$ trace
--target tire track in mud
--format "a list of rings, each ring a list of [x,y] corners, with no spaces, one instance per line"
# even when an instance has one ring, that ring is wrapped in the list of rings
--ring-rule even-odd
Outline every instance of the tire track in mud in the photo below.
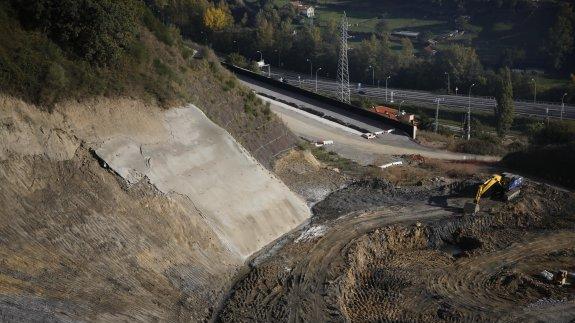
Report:
[[[289,321],[325,321],[331,319],[338,319],[339,310],[334,311],[337,300],[329,300],[327,289],[331,283],[328,276],[329,268],[344,261],[344,250],[354,239],[377,228],[393,224],[435,219],[452,215],[452,213],[442,208],[422,204],[407,208],[397,207],[389,207],[384,210],[367,212],[358,217],[357,214],[349,215],[339,221],[311,248],[307,254],[291,272],[295,279],[289,304],[290,312]]]
[[[351,213],[332,221],[327,232],[312,241],[294,242],[296,236],[291,236],[293,242],[273,257],[287,258],[289,261],[273,261],[255,266],[247,276],[239,280],[233,291],[221,310],[213,319],[217,322],[246,321],[266,322],[281,321],[298,322],[341,321],[345,320],[341,313],[342,305],[337,286],[331,285],[339,279],[341,272],[333,269],[344,265],[346,261],[347,248],[357,238],[378,228],[398,223],[414,223],[418,221],[435,220],[452,216],[452,212],[438,206],[432,206],[422,203],[408,207],[400,206],[377,207],[367,211],[360,211]]]
[[[441,296],[449,298],[452,303],[465,311],[474,312],[489,309],[493,315],[501,317],[507,316],[512,308],[517,308],[518,302],[523,301],[516,296],[506,293],[503,281],[508,273],[508,269],[527,258],[561,250],[575,247],[575,232],[566,231],[547,234],[534,238],[529,242],[516,243],[503,250],[491,252],[486,254],[461,260],[456,263],[453,268],[432,271],[425,281],[429,281],[428,288]],[[548,312],[547,308],[541,309]],[[533,314],[536,310],[529,311]]]

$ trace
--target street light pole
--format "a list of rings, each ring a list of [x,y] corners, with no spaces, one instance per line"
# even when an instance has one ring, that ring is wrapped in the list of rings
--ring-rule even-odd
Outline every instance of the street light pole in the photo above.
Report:
[[[308,61],[310,64],[310,78],[314,77],[313,76],[313,63],[311,59],[309,58],[305,60]]]
[[[273,51],[278,53],[278,67],[281,67],[281,51],[280,51],[276,49],[276,50]]]
[[[374,69],[374,67],[370,65],[368,68],[369,69],[373,70],[372,71],[372,86],[376,85],[375,84]]]
[[[471,124],[470,126],[471,120],[471,90],[475,85],[475,83],[474,83],[469,87],[468,98],[468,102],[467,121],[467,135],[466,133],[467,140],[470,140],[471,130]]]
[[[318,90],[318,72],[322,69],[321,67],[317,69],[315,75],[315,91],[317,94]]]
[[[447,77],[447,93],[449,96],[450,92],[450,77],[449,73],[445,72],[444,73]]]
[[[537,93],[537,83],[535,78],[532,78],[532,80],[534,84],[534,97],[533,102],[536,103]]]
[[[387,76],[386,80],[385,81],[385,100],[387,103],[388,99],[388,80],[389,80],[391,76]]]
[[[561,103],[561,107],[560,120],[563,121],[564,107],[565,107],[564,100],[565,96],[567,96],[567,93],[564,93],[563,97],[562,95]]]
[[[263,55],[261,51],[259,50],[256,52],[260,54],[260,61],[263,61]]]
[[[444,100],[441,98],[436,98],[435,101],[437,103],[436,108],[435,119],[434,132],[437,133],[438,131],[438,118],[440,103],[440,102]]]

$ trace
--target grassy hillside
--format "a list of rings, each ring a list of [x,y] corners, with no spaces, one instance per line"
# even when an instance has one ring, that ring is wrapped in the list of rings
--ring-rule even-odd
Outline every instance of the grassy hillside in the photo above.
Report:
[[[98,96],[134,98],[166,108],[190,102],[203,109],[210,118],[225,128],[261,162],[269,167],[272,156],[295,143],[295,138],[250,91],[239,86],[234,76],[221,67],[212,53],[203,47],[184,43],[176,29],[166,27],[139,1],[128,1],[122,2],[85,0],[77,2],[45,0],[41,1],[0,1],[0,92],[16,97],[49,110],[59,103],[69,100],[83,100]],[[274,145],[265,145],[275,138]]]

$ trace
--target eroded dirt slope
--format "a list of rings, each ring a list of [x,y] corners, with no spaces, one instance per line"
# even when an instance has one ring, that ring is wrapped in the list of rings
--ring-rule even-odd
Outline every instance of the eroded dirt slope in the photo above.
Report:
[[[51,114],[17,100],[1,97],[0,121],[0,321],[191,321],[199,321],[208,317],[246,255],[271,241],[306,217],[305,204],[249,156],[233,139],[229,139],[231,152],[222,151],[220,156],[236,167],[234,171],[259,175],[257,182],[243,182],[244,187],[223,187],[222,179],[230,169],[220,169],[217,162],[210,162],[209,145],[229,135],[212,124],[208,125],[211,136],[186,137],[188,148],[180,141],[176,148],[165,144],[177,133],[165,123],[165,111],[133,100],[121,99],[100,99],[81,103],[71,102],[57,106]],[[218,228],[214,209],[201,208],[207,185],[201,192],[166,190],[139,168],[140,164],[123,163],[122,167],[137,180],[128,181],[121,176],[122,171],[98,156],[97,151],[111,142],[118,144],[122,141],[136,143],[138,153],[154,146],[168,149],[163,157],[167,167],[186,165],[187,151],[202,143],[203,150],[195,150],[202,163],[190,161],[189,165],[199,169],[212,167],[217,176],[210,183],[215,192],[243,194],[265,190],[270,194],[282,192],[281,203],[259,215],[269,218],[262,224],[247,223],[264,231],[259,237],[250,236],[241,247],[233,245],[237,239],[225,239],[225,230]],[[219,215],[232,221],[257,221],[260,203],[253,205],[252,213],[245,217],[245,208]],[[189,187],[200,187],[196,181],[201,177],[190,172],[179,173],[181,181],[189,179]],[[132,146],[119,144],[111,155],[121,161],[122,153],[130,152]],[[159,155],[150,155],[151,159],[143,158],[144,164],[157,162]],[[208,182],[209,168],[200,173],[204,182]],[[274,215],[282,215],[281,221],[273,221]]]

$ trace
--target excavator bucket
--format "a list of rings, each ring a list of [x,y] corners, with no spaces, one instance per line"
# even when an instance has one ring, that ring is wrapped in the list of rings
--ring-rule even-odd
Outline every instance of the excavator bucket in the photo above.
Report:
[[[469,202],[464,205],[464,214],[469,215],[474,215],[479,212],[480,209],[479,204],[477,204],[473,202]]]

